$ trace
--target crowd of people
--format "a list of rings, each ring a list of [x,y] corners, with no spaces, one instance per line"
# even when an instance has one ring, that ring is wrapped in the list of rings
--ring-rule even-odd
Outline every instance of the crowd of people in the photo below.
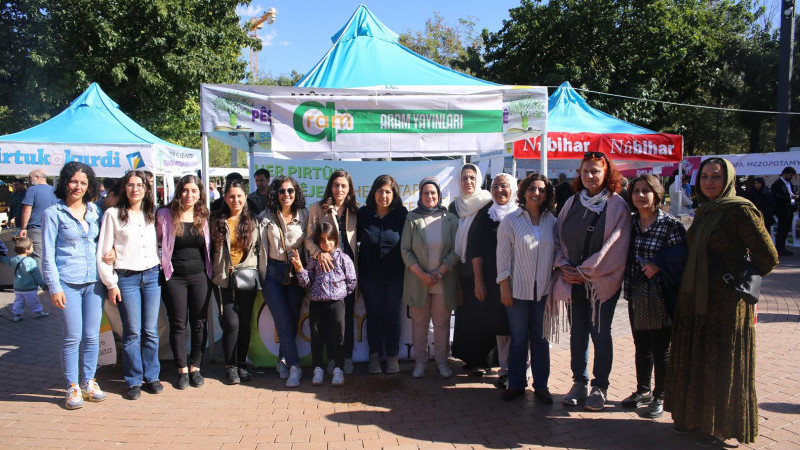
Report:
[[[55,188],[49,191],[54,201],[42,207],[40,231],[18,241],[26,273],[41,269],[43,281],[21,279],[20,294],[45,284],[63,328],[62,361],[67,387],[66,408],[75,409],[107,398],[95,379],[103,300],[117,304],[122,322],[122,366],[129,400],[140,399],[141,389],[155,395],[164,390],[158,354],[158,313],[162,300],[168,313],[177,390],[204,385],[201,371],[207,336],[206,318],[213,291],[217,290],[227,385],[251,381],[246,363],[255,295],[261,290],[280,342],[277,371],[290,389],[300,385],[303,374],[296,342],[302,299],[309,297],[313,385],[322,384],[327,373],[333,386],[341,386],[353,371],[353,311],[357,291],[362,292],[368,316],[369,374],[399,373],[400,326],[405,305],[410,312],[415,363],[410,375],[423,378],[431,352],[440,377],[450,377],[450,316],[456,311],[451,354],[476,375],[489,371],[496,353],[503,401],[523,397],[531,370],[534,399],[548,405],[555,401],[549,387],[550,343],[568,328],[573,386],[562,398],[563,405],[595,411],[604,410],[613,366],[612,322],[620,295],[625,295],[635,347],[636,390],[621,403],[624,408],[644,407],[649,418],[672,412],[675,432],[697,432],[699,444],[710,445],[732,438],[747,444],[757,436],[754,309],[725,284],[726,276],[740,273],[747,260],[764,276],[778,264],[778,255],[757,206],[736,194],[734,166],[720,157],[702,161],[695,187],[699,205],[688,233],[680,221],[660,208],[667,192],[657,177],[643,174],[630,181],[623,199],[623,177],[605,153],[586,152],[571,184],[562,179],[557,189],[547,177],[534,173],[519,181],[501,172],[484,191],[479,167],[466,163],[459,172],[459,194],[447,208],[442,203],[442,189],[435,177],[420,180],[417,208],[406,211],[395,178],[382,174],[374,180],[364,206],[359,207],[350,174],[339,169],[330,176],[322,199],[309,206],[296,179],[257,171],[257,189],[249,195],[241,176],[228,178],[219,201],[207,209],[208,190],[196,175],[186,175],[177,182],[174,198],[156,211],[152,183],[145,172],[133,170],[108,189],[112,200],[95,202],[98,186],[91,168],[76,161],[64,165]],[[41,263],[24,257],[41,251]],[[594,354],[589,376],[589,341]]]

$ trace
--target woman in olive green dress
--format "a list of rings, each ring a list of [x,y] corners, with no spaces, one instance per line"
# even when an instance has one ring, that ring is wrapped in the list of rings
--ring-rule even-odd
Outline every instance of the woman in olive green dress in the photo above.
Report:
[[[706,446],[720,445],[722,441],[735,439],[742,443],[753,443],[758,433],[758,414],[755,387],[755,341],[754,306],[746,303],[722,280],[725,273],[740,274],[743,267],[745,256],[749,252],[753,264],[762,276],[768,273],[778,264],[778,255],[762,220],[760,212],[747,200],[736,196],[734,184],[736,178],[733,166],[723,158],[711,158],[702,163],[696,185],[700,206],[697,210],[693,225],[688,230],[689,254],[675,315],[672,337],[672,354],[667,376],[665,410],[671,411],[677,433],[698,432],[695,443]]]

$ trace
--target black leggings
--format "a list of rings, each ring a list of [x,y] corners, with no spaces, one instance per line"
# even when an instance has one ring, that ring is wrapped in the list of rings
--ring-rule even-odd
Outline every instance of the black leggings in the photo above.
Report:
[[[345,315],[346,306],[344,301],[309,301],[309,317],[311,337],[312,360],[314,367],[323,367],[323,347],[328,343],[328,356],[335,361],[335,367],[342,368],[344,363]]]
[[[185,369],[189,364],[199,368],[202,362],[207,339],[207,318],[210,293],[209,282],[205,271],[184,275],[174,275],[162,285],[162,298],[168,314],[170,326],[170,343],[176,367]],[[191,351],[189,361],[187,357],[186,333],[187,327],[187,310],[188,312],[188,322],[191,333]]]
[[[251,323],[256,290],[248,291],[236,290],[235,295],[231,288],[220,288],[222,305],[222,325],[223,329],[222,344],[226,365],[243,367],[245,364],[251,336]]]
[[[635,346],[635,363],[637,382],[637,391],[642,392],[651,391],[651,373],[654,372],[655,384],[652,396],[663,399],[666,370],[669,358],[669,351],[671,332],[671,327],[666,327],[659,330],[641,330],[632,332]]]

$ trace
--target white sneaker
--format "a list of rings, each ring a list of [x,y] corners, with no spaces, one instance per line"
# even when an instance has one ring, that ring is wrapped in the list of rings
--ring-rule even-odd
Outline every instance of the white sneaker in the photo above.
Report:
[[[324,374],[324,370],[320,367],[315,367],[313,374],[312,383],[312,385],[317,386],[322,384],[323,382]]]
[[[71,410],[82,408],[84,406],[84,402],[81,391],[79,386],[75,384],[71,384],[66,393],[66,398],[65,405],[66,409]]]
[[[345,357],[343,370],[344,374],[349,375],[353,373],[354,369],[354,367],[353,362],[351,358],[346,358]]]
[[[300,382],[302,375],[302,370],[298,365],[294,365],[289,368],[289,375],[286,382],[286,387],[293,388],[300,386]]]
[[[289,376],[289,369],[286,364],[284,359],[280,359],[282,360],[279,360],[276,366],[276,371],[278,372],[280,379],[287,379]]]
[[[107,394],[101,390],[95,379],[89,381],[84,383],[81,387],[83,398],[89,401],[94,402],[100,402],[106,399]]]
[[[336,367],[334,370],[333,376],[331,384],[333,386],[342,386],[344,383],[344,374],[342,370],[340,368]]]
[[[394,374],[399,372],[400,370],[399,364],[398,357],[387,357],[386,372],[389,374]]]
[[[420,378],[424,377],[425,373],[425,364],[420,364],[418,362],[412,372],[412,377],[415,378]]]
[[[372,353],[369,355],[369,359],[368,372],[371,374],[378,374],[382,373],[381,362],[378,353]]]
[[[452,371],[446,363],[445,363],[438,365],[439,372],[441,377],[444,378],[450,378],[452,375]]]

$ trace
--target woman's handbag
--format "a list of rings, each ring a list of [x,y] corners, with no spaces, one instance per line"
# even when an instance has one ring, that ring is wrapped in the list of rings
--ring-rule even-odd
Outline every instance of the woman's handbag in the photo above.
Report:
[[[284,286],[292,285],[293,280],[296,281],[295,276],[293,272],[293,267],[289,260],[290,260],[290,255],[287,248],[286,243],[285,236],[282,227],[278,224],[279,233],[280,233],[284,251],[286,256],[287,263],[285,267],[282,282]]]
[[[243,268],[239,269],[236,269],[231,272],[229,280],[229,288],[242,291],[260,290],[261,288],[259,273],[256,268]]]
[[[762,278],[758,270],[752,262],[750,253],[744,257],[744,265],[741,271],[737,274],[729,272],[723,273],[722,278],[723,282],[748,304],[753,305],[757,304],[760,294]],[[713,258],[720,267],[726,267],[719,256],[712,252]]]
[[[752,262],[749,254],[745,259],[744,267],[737,277],[730,273],[723,274],[723,281],[729,286],[749,305],[756,305],[759,299],[762,281],[762,278],[757,269]]]

